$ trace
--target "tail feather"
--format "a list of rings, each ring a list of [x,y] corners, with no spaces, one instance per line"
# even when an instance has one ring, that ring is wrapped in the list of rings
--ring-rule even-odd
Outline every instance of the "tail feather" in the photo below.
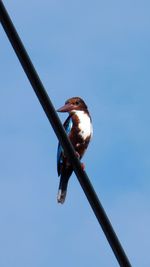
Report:
[[[64,191],[60,189],[59,188],[57,198],[57,202],[63,204],[65,200],[67,191]]]
[[[59,187],[58,189],[57,202],[63,204],[65,200],[67,192],[67,188],[69,179],[73,171],[72,167],[69,165],[66,169],[66,166],[61,169],[61,173]]]
[[[67,192],[68,178],[67,180],[62,177],[61,176],[60,181],[57,197],[57,202],[63,204],[65,200]]]

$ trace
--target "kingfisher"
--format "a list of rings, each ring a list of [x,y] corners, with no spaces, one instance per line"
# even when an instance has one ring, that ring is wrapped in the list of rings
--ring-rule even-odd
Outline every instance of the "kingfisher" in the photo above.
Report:
[[[87,106],[83,100],[79,97],[72,97],[65,102],[65,105],[58,109],[57,112],[68,112],[69,114],[68,118],[66,120],[63,125],[66,132],[72,144],[79,159],[80,160],[83,156],[87,148],[92,136],[93,132],[92,121]],[[63,204],[65,200],[67,191],[67,187],[69,179],[73,171],[72,165],[71,165],[64,152],[59,142],[58,146],[57,155],[57,168],[58,176],[60,176],[60,180],[57,198],[58,203],[59,203]],[[84,171],[85,166],[82,162],[82,167]]]

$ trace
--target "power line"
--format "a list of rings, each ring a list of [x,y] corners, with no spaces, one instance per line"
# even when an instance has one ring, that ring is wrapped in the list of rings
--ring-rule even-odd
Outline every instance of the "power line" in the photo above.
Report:
[[[112,226],[106,214],[104,209],[101,204],[89,179],[85,171],[82,170],[81,164],[77,157],[73,147],[69,140],[65,131],[62,125],[51,101],[31,61],[19,36],[12,22],[2,1],[0,0],[0,17],[1,23],[13,48],[35,92],[47,116],[49,121],[54,129],[55,133],[61,144],[66,154],[69,158],[77,177],[84,192],[91,206],[98,221],[101,226],[106,237],[115,255],[118,262],[121,267],[132,267],[125,253],[117,236],[114,231]]]

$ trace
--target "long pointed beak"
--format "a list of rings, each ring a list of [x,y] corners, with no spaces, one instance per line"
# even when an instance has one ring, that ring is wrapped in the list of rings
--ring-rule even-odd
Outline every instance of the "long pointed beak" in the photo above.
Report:
[[[72,104],[68,103],[66,104],[57,110],[57,112],[68,112],[74,109],[74,106]]]

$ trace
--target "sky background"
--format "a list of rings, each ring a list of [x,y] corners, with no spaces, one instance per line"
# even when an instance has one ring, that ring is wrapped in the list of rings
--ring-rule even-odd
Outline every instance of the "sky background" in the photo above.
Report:
[[[150,267],[150,261],[150,115],[150,4],[149,0],[137,1],[128,0],[124,1],[113,0],[99,1],[80,0],[72,1],[66,0],[22,1],[18,0],[10,1],[4,0],[5,4],[21,38],[42,80],[55,108],[62,106],[67,98],[74,96],[81,96],[86,101],[92,116],[94,128],[94,134],[93,139],[84,158],[86,170],[99,197],[126,252],[133,266],[140,267]],[[0,27],[0,134],[0,267],[12,267],[87,266],[117,267],[118,264],[75,176],[71,177],[67,198],[64,205],[57,205],[56,198],[59,180],[57,176],[56,163],[57,139],[35,95],[1,26]],[[67,114],[59,114],[63,123]]]

